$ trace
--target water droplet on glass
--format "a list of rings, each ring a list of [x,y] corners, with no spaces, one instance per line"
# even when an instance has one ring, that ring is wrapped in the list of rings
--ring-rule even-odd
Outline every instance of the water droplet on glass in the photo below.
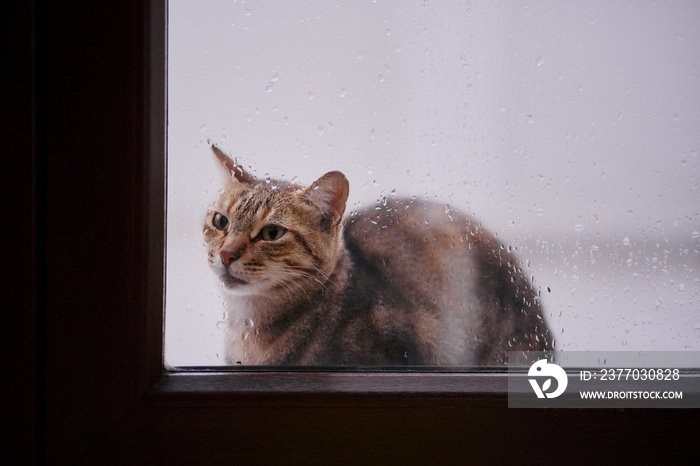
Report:
[[[542,56],[538,56],[540,57],[537,57],[536,62],[535,62],[537,66],[542,66],[544,63],[544,58]]]
[[[250,328],[254,327],[254,321],[252,319],[248,318],[246,318],[245,321],[245,325]]]
[[[582,232],[585,228],[583,224],[577,223],[579,224],[574,225],[573,229],[577,232]]]
[[[266,92],[272,92],[274,89],[276,83],[279,79],[279,77],[277,73],[275,73],[268,83],[266,87]]]
[[[339,97],[345,97],[346,93],[347,92],[345,88],[341,88],[339,91]]]

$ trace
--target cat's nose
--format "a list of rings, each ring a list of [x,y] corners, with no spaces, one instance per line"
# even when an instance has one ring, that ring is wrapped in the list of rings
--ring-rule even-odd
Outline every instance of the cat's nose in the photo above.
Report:
[[[237,260],[241,257],[242,251],[241,249],[229,249],[220,251],[220,255],[222,262],[225,266],[229,266],[229,265]]]

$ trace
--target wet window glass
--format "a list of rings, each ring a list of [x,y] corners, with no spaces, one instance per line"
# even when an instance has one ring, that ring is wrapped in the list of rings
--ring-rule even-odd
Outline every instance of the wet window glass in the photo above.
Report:
[[[225,1],[201,3],[169,1],[168,92],[168,180],[165,361],[169,367],[249,364],[398,365],[499,365],[502,353],[512,348],[575,351],[700,350],[700,156],[700,50],[699,9],[691,2],[502,3],[370,1]]]

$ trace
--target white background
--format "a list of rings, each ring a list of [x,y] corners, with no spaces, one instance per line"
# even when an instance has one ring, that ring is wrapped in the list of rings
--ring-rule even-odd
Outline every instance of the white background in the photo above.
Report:
[[[166,362],[173,366],[223,364],[224,308],[217,283],[207,268],[200,227],[206,207],[217,198],[221,185],[207,142],[215,142],[258,175],[309,183],[330,170],[343,170],[351,184],[350,210],[390,195],[418,196],[449,204],[476,217],[526,263],[539,291],[559,350],[700,350],[700,33],[700,7],[693,1],[635,2],[588,1],[490,2],[442,1],[169,1],[167,286],[166,291]]]

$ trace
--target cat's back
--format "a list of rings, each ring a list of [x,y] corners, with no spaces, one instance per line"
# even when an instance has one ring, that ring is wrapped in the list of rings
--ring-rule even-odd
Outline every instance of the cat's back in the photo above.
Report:
[[[542,350],[550,348],[549,334],[543,319],[538,299],[515,257],[475,220],[446,206],[415,200],[392,200],[382,205],[352,214],[346,223],[345,238],[348,250],[367,281],[377,284],[378,312],[386,319],[394,319],[401,327],[413,329],[423,345],[422,352],[428,356],[428,364],[455,365],[486,365],[504,363],[506,356],[505,348],[516,350]]]
[[[415,287],[428,289],[434,294],[445,289],[445,285],[451,282],[463,284],[478,271],[485,248],[495,247],[493,239],[476,221],[448,207],[421,201],[397,199],[378,206],[351,214],[346,224],[345,235],[347,245],[355,255],[372,264],[385,275],[386,280],[400,283],[404,289],[409,283]]]

